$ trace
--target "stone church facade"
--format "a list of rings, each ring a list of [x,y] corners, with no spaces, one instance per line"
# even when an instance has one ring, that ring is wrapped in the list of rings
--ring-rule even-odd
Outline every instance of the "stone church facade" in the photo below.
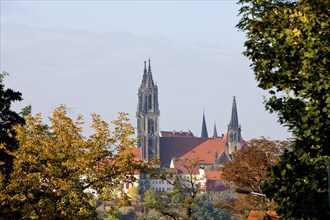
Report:
[[[142,82],[139,88],[138,93],[138,107],[136,115],[137,119],[137,126],[138,146],[141,151],[141,159],[145,161],[150,161],[154,157],[159,158],[160,154],[160,135],[159,120],[160,114],[158,100],[158,87],[154,83],[152,75],[150,63],[150,58],[147,70],[146,61],[144,63],[144,69]]]
[[[154,157],[160,159],[163,167],[169,167],[171,160],[190,159],[199,159],[204,166],[209,167],[220,165],[225,162],[231,159],[234,152],[247,146],[241,136],[241,127],[238,121],[236,98],[233,97],[231,117],[227,132],[223,135],[219,137],[215,125],[214,128],[213,136],[209,138],[208,134],[204,112],[203,112],[201,136],[197,137],[190,132],[160,131],[160,113],[158,95],[158,87],[154,82],[151,67],[150,58],[147,63],[145,60],[142,81],[138,91],[138,106],[136,115],[137,121],[138,154],[141,160],[149,161]]]

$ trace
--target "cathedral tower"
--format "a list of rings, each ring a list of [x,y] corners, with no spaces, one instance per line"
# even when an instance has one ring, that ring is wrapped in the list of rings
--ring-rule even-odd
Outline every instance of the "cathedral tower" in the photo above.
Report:
[[[242,146],[241,141],[241,127],[238,122],[238,118],[236,100],[234,95],[233,99],[232,108],[231,119],[228,126],[228,142],[229,154],[231,154],[235,152],[240,149],[241,149]]]
[[[145,161],[150,161],[154,157],[159,158],[160,152],[159,148],[160,142],[159,138],[160,134],[159,127],[159,118],[160,114],[158,100],[158,87],[154,83],[151,70],[150,58],[148,64],[148,70],[146,64],[146,60],[144,63],[144,70],[142,82],[139,88],[138,93],[138,105],[136,117],[137,117],[138,146],[141,150],[141,159]]]

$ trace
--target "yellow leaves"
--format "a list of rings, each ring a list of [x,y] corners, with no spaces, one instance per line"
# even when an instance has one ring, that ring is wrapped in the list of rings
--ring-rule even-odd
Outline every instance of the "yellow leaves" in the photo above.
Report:
[[[304,23],[308,23],[308,19],[306,15],[304,15],[300,17],[301,22]]]
[[[295,19],[301,17],[303,14],[301,11],[296,8],[293,10],[293,14],[291,9],[290,17],[291,19]]]
[[[27,195],[29,199],[34,199],[34,195],[32,193],[28,193],[28,195]]]
[[[299,29],[295,28],[292,32],[294,37],[299,37],[301,35],[301,31]]]
[[[78,215],[87,216],[91,209],[87,198],[87,194],[83,193],[86,188],[90,187],[96,190],[105,197],[105,194],[117,194],[121,192],[119,180],[135,181],[133,174],[142,167],[140,161],[135,161],[131,148],[135,146],[135,139],[130,136],[135,133],[125,113],[120,113],[118,119],[113,122],[114,130],[110,132],[108,123],[102,120],[100,116],[96,114],[92,115],[93,122],[92,127],[95,132],[90,138],[84,137],[82,133],[83,117],[79,115],[76,120],[70,119],[66,106],[59,106],[49,118],[50,126],[44,124],[40,114],[26,116],[26,126],[16,126],[17,137],[20,144],[19,149],[14,154],[14,170],[9,188],[17,193],[17,196],[13,196],[14,200],[25,207],[22,211],[24,216],[42,216],[50,219],[57,215],[52,208],[57,207],[59,213],[69,219],[79,219]],[[36,208],[36,212],[32,214],[32,206]],[[25,199],[32,199],[28,204]],[[22,202],[19,198],[25,198]],[[50,212],[53,216],[47,216]]]
[[[138,193],[138,189],[135,187],[131,187],[128,189],[128,193],[131,200],[135,202],[136,201],[138,201],[139,194]]]

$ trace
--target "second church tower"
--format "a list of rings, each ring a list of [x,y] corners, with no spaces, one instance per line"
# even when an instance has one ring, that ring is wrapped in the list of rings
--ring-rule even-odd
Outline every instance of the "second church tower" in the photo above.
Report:
[[[158,100],[158,87],[154,83],[151,70],[150,58],[148,64],[148,70],[145,61],[144,64],[144,70],[142,82],[140,88],[139,86],[138,95],[137,122],[138,142],[138,146],[141,150],[141,160],[148,161],[155,157],[155,158],[159,159],[160,151],[160,141],[159,118],[160,114]]]

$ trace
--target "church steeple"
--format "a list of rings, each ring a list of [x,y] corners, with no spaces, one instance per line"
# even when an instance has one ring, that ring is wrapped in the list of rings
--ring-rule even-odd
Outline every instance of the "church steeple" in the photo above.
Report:
[[[238,122],[237,106],[235,97],[234,95],[233,99],[231,115],[231,119],[228,126],[228,143],[229,153],[231,154],[235,152],[240,149],[241,149],[242,144],[241,143],[241,127]]]
[[[216,122],[214,122],[214,126],[213,135],[214,138],[218,137],[216,126]]]
[[[237,129],[239,125],[238,124],[238,117],[237,110],[236,99],[234,95],[233,97],[232,110],[230,123],[229,126],[229,127]]]
[[[148,70],[146,66],[146,60],[144,63],[144,68],[143,79],[138,91],[138,105],[136,117],[137,117],[138,146],[141,148],[141,159],[145,161],[150,161],[154,157],[159,158],[159,133],[159,118],[160,114],[158,100],[158,87],[154,84],[152,76],[150,60],[149,58]]]
[[[206,123],[204,111],[203,112],[202,126],[201,137],[202,138],[208,138],[208,135]]]

